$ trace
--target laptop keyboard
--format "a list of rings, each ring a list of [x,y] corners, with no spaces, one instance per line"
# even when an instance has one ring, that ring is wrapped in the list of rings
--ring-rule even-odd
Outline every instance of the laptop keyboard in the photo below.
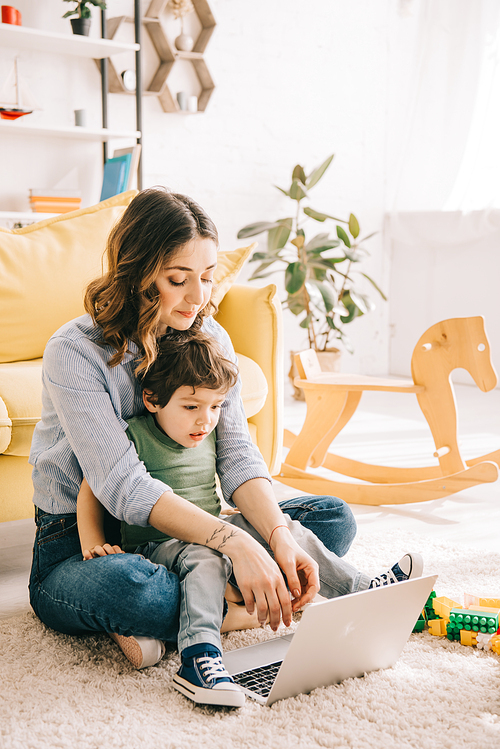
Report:
[[[282,660],[274,663],[237,674],[233,676],[235,683],[243,687],[264,697],[268,697],[282,663]]]

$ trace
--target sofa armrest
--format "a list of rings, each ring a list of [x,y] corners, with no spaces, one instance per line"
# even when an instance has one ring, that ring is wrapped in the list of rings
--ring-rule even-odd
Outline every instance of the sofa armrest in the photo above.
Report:
[[[265,403],[260,411],[249,419],[249,423],[256,425],[257,443],[272,476],[278,473],[282,459],[284,387],[282,313],[275,285],[271,284],[262,288],[235,284],[229,290],[220,303],[216,318],[229,334],[236,352],[252,359],[259,364],[266,378],[268,386],[268,395]]]

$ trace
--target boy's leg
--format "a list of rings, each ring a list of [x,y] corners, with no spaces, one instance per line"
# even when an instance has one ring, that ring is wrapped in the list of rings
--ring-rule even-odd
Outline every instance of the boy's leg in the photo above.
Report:
[[[216,551],[202,545],[186,543],[173,539],[159,545],[150,556],[152,562],[163,565],[178,575],[180,586],[180,607],[178,647],[180,653],[187,648],[202,643],[210,643],[221,650],[220,630],[224,615],[224,597],[226,586],[232,571],[232,564],[228,558]]]
[[[181,666],[173,679],[174,687],[185,696],[197,703],[241,708],[245,701],[245,694],[234,682],[222,663],[222,649],[220,632],[223,616],[225,590],[232,568],[230,560],[215,550],[196,544],[188,544],[173,539],[159,545],[150,556],[152,561],[164,565],[178,574],[181,588],[180,617],[178,647],[181,657]]]
[[[55,515],[37,511],[37,525],[30,582],[30,600],[34,611],[47,626],[64,633],[75,635],[97,632],[113,632],[126,636],[136,635],[171,642],[176,642],[178,629],[179,587],[177,576],[136,554],[119,554],[83,561],[79,541],[75,514]]]
[[[290,516],[285,514],[287,524],[295,540],[319,565],[320,589],[319,593],[326,598],[331,598],[366,589],[370,586],[371,577],[363,573],[328,549],[314,533],[297,520],[292,520]],[[267,543],[246,519],[240,513],[227,517],[226,521],[243,529],[265,547],[269,554],[273,555],[271,550]]]
[[[348,504],[337,497],[329,496],[302,496],[280,502],[280,507],[282,511],[314,533],[326,547],[340,557],[345,555],[353,542],[357,529],[355,518]]]

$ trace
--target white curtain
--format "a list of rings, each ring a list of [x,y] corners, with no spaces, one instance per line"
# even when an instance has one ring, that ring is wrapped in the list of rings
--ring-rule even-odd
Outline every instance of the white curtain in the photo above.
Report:
[[[391,335],[390,346],[390,372],[409,375],[411,352],[420,335],[433,323],[451,317],[483,315],[491,341],[493,361],[500,370],[500,296],[498,292],[500,267],[500,0],[398,0],[399,14],[393,13],[391,35],[389,112],[386,240],[391,253],[391,277],[389,291]],[[458,382],[471,383],[470,377],[461,370],[454,376]]]
[[[387,206],[389,214],[399,210],[476,210],[500,205],[500,0],[399,0],[399,14],[393,15],[389,52],[390,78],[389,105]]]

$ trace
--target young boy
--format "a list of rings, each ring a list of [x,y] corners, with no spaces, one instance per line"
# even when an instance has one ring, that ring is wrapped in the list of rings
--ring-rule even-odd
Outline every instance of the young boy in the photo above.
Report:
[[[220,514],[221,506],[216,487],[216,450],[215,429],[226,394],[236,381],[238,373],[236,366],[226,358],[213,339],[198,333],[187,339],[162,341],[157,359],[142,379],[143,396],[146,412],[129,420],[127,433],[149,473],[170,486],[174,492],[215,516]],[[178,575],[180,584],[180,614],[178,644],[182,664],[174,679],[174,688],[197,703],[238,707],[244,704],[245,696],[222,665],[220,632],[224,614],[224,598],[233,567],[228,557],[206,546],[188,543],[169,537],[152,527],[133,526],[121,522],[122,546],[125,552],[139,553]],[[105,543],[101,507],[84,481],[78,500],[78,526],[84,559],[123,551],[119,546],[112,547]],[[355,573],[363,577],[363,587],[374,587],[418,576],[423,571],[420,555],[405,555],[391,570],[373,579],[350,568]],[[318,562],[333,571],[349,565],[325,548],[313,534],[301,527],[302,539],[308,534],[320,549]],[[127,656],[126,641],[150,640],[113,635]],[[242,515],[237,515],[238,525],[253,533]],[[332,589],[327,595],[340,595],[351,590]],[[157,662],[164,650],[155,655],[147,665]]]
[[[238,375],[237,367],[225,357],[213,339],[199,333],[184,341],[165,341],[154,364],[142,380],[145,414],[129,420],[127,433],[150,474],[169,485],[178,494],[213,515],[220,516],[221,504],[216,487],[216,454],[215,429],[226,394],[235,383]],[[204,546],[186,543],[169,537],[152,527],[133,526],[121,522],[121,544],[124,551],[141,553],[154,563],[163,565],[179,576],[181,591],[178,647],[183,664],[174,678],[174,685],[181,693],[199,703],[238,707],[244,704],[245,696],[222,666],[220,632],[224,615],[224,598],[232,567],[230,560],[219,552]],[[96,547],[105,547],[101,507],[87,486],[78,499],[78,525],[84,558],[89,559],[100,554]],[[118,553],[123,550],[115,545],[106,553]],[[122,648],[127,638],[115,637]]]

